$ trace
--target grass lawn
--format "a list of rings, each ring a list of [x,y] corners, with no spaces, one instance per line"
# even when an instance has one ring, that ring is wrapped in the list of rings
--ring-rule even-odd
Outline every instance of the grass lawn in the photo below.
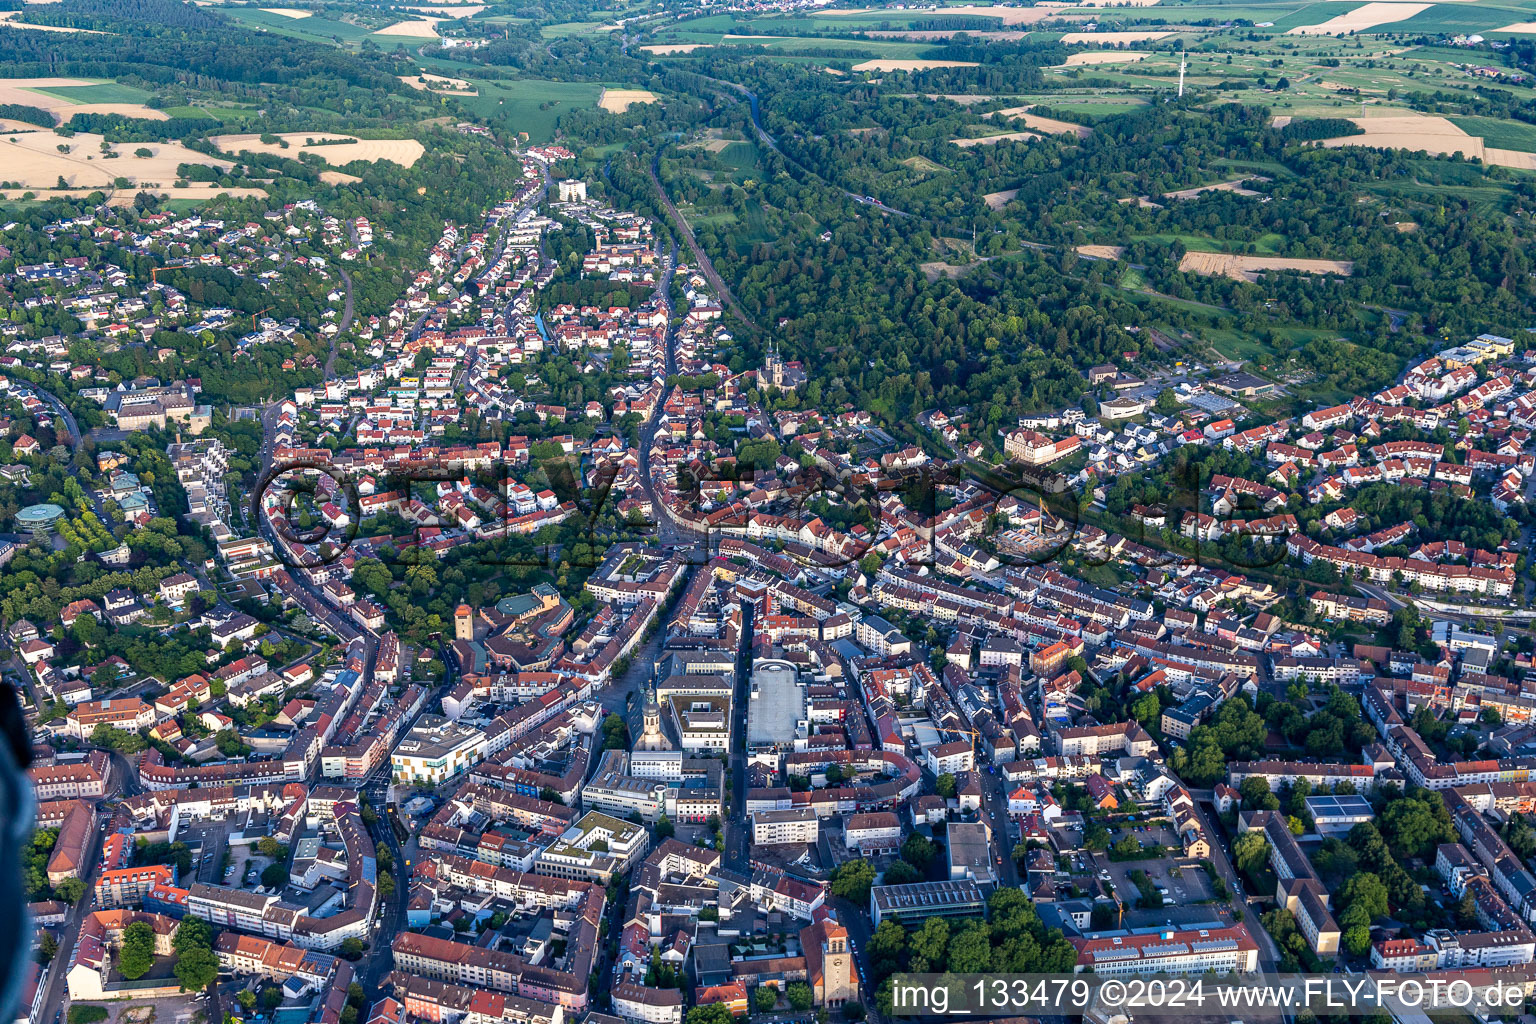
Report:
[[[1490,117],[1453,115],[1448,119],[1469,134],[1483,137],[1487,145],[1494,148],[1527,152],[1536,152],[1536,125]]]
[[[543,38],[564,38],[597,35],[603,23],[594,21],[581,21],[555,24],[541,27],[539,32]]]
[[[1330,2],[1312,3],[1290,13],[1265,19],[1273,22],[1273,32],[1283,33],[1292,28],[1317,25],[1361,7],[1365,5],[1365,0],[1358,2]]]
[[[718,153],[718,159],[736,169],[742,171],[758,168],[760,164],[756,145],[750,142],[742,141],[734,141]]]
[[[1375,26],[1370,31],[1377,33],[1390,32],[1458,33],[1479,32],[1500,27],[1511,23],[1511,10],[1475,4],[1441,3],[1402,21]],[[1515,15],[1515,20],[1525,20]]]
[[[501,121],[504,127],[514,131],[526,131],[534,142],[545,142],[552,139],[556,120],[568,110],[595,107],[604,87],[594,83],[569,83],[532,79],[509,82],[479,80],[474,82],[480,93],[477,97],[465,97],[458,100],[480,116]]]
[[[1208,343],[1220,354],[1227,359],[1269,364],[1281,357],[1278,351],[1246,333],[1231,328],[1205,328],[1197,332],[1200,338]]]
[[[922,173],[949,173],[949,169],[923,156],[914,156],[901,161],[901,165]]]
[[[151,95],[143,90],[108,81],[95,84],[82,86],[61,86],[28,90],[67,100],[76,104],[130,103],[142,103]]]
[[[164,113],[173,118],[216,118],[222,120],[213,111],[200,107],[184,105],[172,107],[161,108]]]
[[[302,19],[295,19],[271,13],[252,7],[221,7],[218,12],[257,28],[262,28],[280,34],[329,44],[358,42],[372,33],[366,28],[316,16]]]

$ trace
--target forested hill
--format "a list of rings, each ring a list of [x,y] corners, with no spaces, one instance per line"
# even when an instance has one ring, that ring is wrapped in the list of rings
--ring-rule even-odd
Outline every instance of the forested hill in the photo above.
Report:
[[[694,62],[712,78],[742,84],[759,95],[764,124],[779,142],[783,155],[760,148],[752,179],[723,189],[707,155],[678,147],[665,152],[669,191],[697,207],[699,238],[756,322],[776,325],[782,343],[812,366],[823,385],[899,425],[926,408],[969,407],[989,423],[1003,424],[1025,411],[1075,404],[1086,390],[1081,369],[1152,351],[1148,325],[1199,336],[1206,327],[1303,341],[1307,363],[1330,389],[1373,388],[1392,380],[1405,358],[1426,348],[1428,335],[1513,334],[1525,325],[1535,297],[1531,251],[1536,185],[1512,182],[1502,216],[1467,203],[1419,200],[1400,183],[1440,173],[1500,177],[1501,171],[1397,151],[1317,148],[1318,130],[1345,136],[1356,130],[1349,122],[1276,129],[1266,107],[1191,98],[1083,120],[1091,131],[962,149],[953,140],[1013,128],[990,114],[1015,102],[1001,96],[961,105],[934,96],[951,89],[982,95],[998,74],[1013,88],[1038,82],[1038,64],[1060,61],[1059,44],[1008,46],[1005,65],[945,69],[891,82],[834,81],[813,66],[714,57]],[[1352,262],[1352,276],[1272,273],[1262,283],[1183,272],[1180,262],[1191,247]],[[1160,202],[1166,192],[1233,179],[1247,188]],[[1122,261],[1082,260],[1075,250],[1086,245],[1123,247]],[[873,196],[909,217],[881,214],[845,194]],[[726,131],[746,126],[744,103],[715,121]],[[1136,288],[1121,287],[1128,265],[1136,269]],[[957,43],[956,56],[980,55]]]
[[[99,36],[83,33],[11,31],[0,33],[0,60],[7,77],[56,76],[112,78],[149,88],[174,85],[225,93],[233,99],[263,98],[384,122],[408,116],[408,90],[397,80],[395,63],[379,53],[361,54],[281,35],[253,31],[214,11],[176,0],[62,0],[58,4],[27,8],[23,15],[28,22],[113,34],[112,44],[104,47]]]

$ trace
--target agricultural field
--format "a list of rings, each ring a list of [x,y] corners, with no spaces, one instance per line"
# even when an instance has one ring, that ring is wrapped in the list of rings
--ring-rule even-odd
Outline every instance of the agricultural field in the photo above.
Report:
[[[553,138],[556,119],[572,109],[596,108],[604,87],[595,83],[568,83],[529,79],[508,82],[479,79],[470,79],[477,89],[477,96],[460,100],[467,109],[480,116],[499,122],[504,127],[528,132],[534,142],[548,142]]]
[[[270,142],[255,134],[245,134],[214,136],[210,139],[221,151],[234,154],[244,151],[297,158],[302,152],[318,156],[333,166],[340,166],[360,160],[367,162],[390,161],[405,167],[413,166],[424,152],[423,144],[413,139],[385,140],[359,139],[353,136],[318,133],[286,133],[271,137],[280,141]]]
[[[145,106],[143,101],[149,98],[149,93],[108,80],[97,80],[55,77],[39,78],[0,78],[0,102],[26,105],[46,109],[62,124],[78,113],[122,114],[126,116],[157,120],[166,120],[166,113]]]
[[[106,144],[102,135],[82,132],[63,137],[51,131],[38,130],[18,133],[6,137],[0,167],[0,179],[27,189],[54,188],[61,182],[68,188],[111,188],[119,179],[135,186],[150,186],[169,189],[179,177],[176,169],[182,164],[228,167],[228,161],[219,161],[175,143],[148,143]]]
[[[225,7],[220,12],[251,27],[316,42],[335,45],[356,44],[371,35],[366,28],[314,15],[304,18],[295,18],[266,9],[249,7]]]

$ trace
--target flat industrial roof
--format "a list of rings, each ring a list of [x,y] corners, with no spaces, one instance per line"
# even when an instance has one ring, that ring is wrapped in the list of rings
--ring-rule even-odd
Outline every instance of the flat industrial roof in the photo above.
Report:
[[[1363,797],[1356,794],[1344,794],[1340,795],[1323,795],[1307,797],[1305,803],[1314,818],[1325,817],[1374,817],[1374,812],[1369,802]]]
[[[805,691],[798,683],[798,671],[793,664],[775,659],[756,661],[752,670],[747,718],[747,736],[749,745],[789,743],[795,739],[798,723],[806,718]]]

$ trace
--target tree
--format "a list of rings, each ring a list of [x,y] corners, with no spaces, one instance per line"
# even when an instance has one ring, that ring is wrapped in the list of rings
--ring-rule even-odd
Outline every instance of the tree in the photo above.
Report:
[[[1265,778],[1258,776],[1250,776],[1242,781],[1238,788],[1243,808],[1247,810],[1279,810],[1279,798],[1274,794]]]
[[[907,951],[907,931],[898,923],[887,918],[876,928],[870,939],[869,953],[872,973],[877,977],[886,976],[898,970]]]
[[[67,878],[54,887],[54,893],[57,899],[69,904],[77,904],[85,893],[86,889],[84,882],[77,878]]]
[[[922,881],[924,876],[914,867],[905,861],[897,860],[890,863],[883,875],[882,884],[889,885],[909,884]]]
[[[861,906],[867,904],[869,899],[869,890],[875,879],[875,870],[871,862],[861,859],[852,859],[839,866],[832,875],[830,889],[833,894]]]
[[[861,1002],[855,1000],[851,1000],[843,1004],[842,1008],[843,1016],[850,1021],[857,1021],[864,1020],[867,1016],[867,1012],[864,1006]]]
[[[923,927],[911,935],[908,947],[910,955],[909,966],[914,973],[926,973],[940,969],[946,964],[950,929],[949,924],[945,919],[935,917],[926,919]]]
[[[941,797],[947,800],[955,797],[957,792],[956,781],[954,775],[946,772],[937,777],[935,783],[935,792]]]
[[[914,833],[903,842],[900,853],[903,859],[921,872],[925,873],[937,854],[934,844],[924,836],[919,833]]]
[[[675,827],[669,818],[663,814],[657,821],[655,825],[656,838],[659,840],[664,840],[675,836]]]
[[[258,852],[263,856],[274,859],[285,857],[287,852],[285,847],[272,836],[264,836],[257,843]]]
[[[212,937],[207,924],[200,919],[190,916],[183,919],[173,938],[172,947],[180,955],[194,948],[211,949]]]
[[[363,942],[359,939],[352,936],[343,940],[339,948],[340,955],[350,961],[355,961],[361,958],[363,951]]]
[[[37,950],[37,962],[45,966],[55,958],[58,949],[57,942],[49,931],[42,930]]]
[[[1339,919],[1341,924],[1348,926],[1359,924],[1368,926],[1374,919],[1387,916],[1390,912],[1388,889],[1379,876],[1370,872],[1358,872],[1345,881],[1338,894],[1340,905],[1344,908]]]
[[[1352,956],[1363,956],[1370,950],[1370,931],[1368,926],[1361,924],[1356,924],[1346,929],[1343,934],[1342,941],[1345,948]]]
[[[772,986],[761,985],[754,991],[754,1001],[757,1011],[761,1013],[771,1012],[777,1004],[778,994]],[[690,1019],[690,1024],[694,1023]]]
[[[268,1010],[274,1009],[281,1004],[283,998],[281,986],[272,985],[263,989],[260,997],[260,1001],[263,1007]],[[355,1012],[355,1008],[351,1008]]]
[[[288,877],[288,870],[281,864],[273,864],[266,867],[262,872],[260,878],[262,886],[270,888],[280,888],[286,884]]]
[[[689,1011],[686,1018],[686,1024],[732,1024],[733,1017],[727,1005],[719,1002],[692,1007]]]
[[[119,955],[118,969],[122,976],[129,980],[136,980],[148,972],[153,965],[155,956],[155,934],[148,922],[136,921],[127,926],[123,931],[122,943]]]
[[[241,989],[237,994],[237,1000],[244,1011],[248,1014],[252,1012],[255,1008],[257,1001],[256,994],[248,989]]]
[[[217,957],[211,949],[199,947],[191,949],[179,955],[173,969],[183,991],[187,992],[200,991],[214,983],[218,977],[219,965]]]
[[[1400,861],[1425,856],[1438,844],[1454,841],[1455,831],[1443,802],[1438,794],[1427,790],[1418,790],[1386,804],[1379,817],[1379,827],[1393,855]]]
[[[1233,843],[1233,861],[1238,870],[1251,877],[1262,870],[1270,855],[1269,844],[1263,832],[1255,830],[1240,834]]]
[[[804,1012],[810,1009],[814,1002],[813,994],[809,985],[803,982],[791,982],[786,989],[786,996],[792,1008],[797,1012]]]

